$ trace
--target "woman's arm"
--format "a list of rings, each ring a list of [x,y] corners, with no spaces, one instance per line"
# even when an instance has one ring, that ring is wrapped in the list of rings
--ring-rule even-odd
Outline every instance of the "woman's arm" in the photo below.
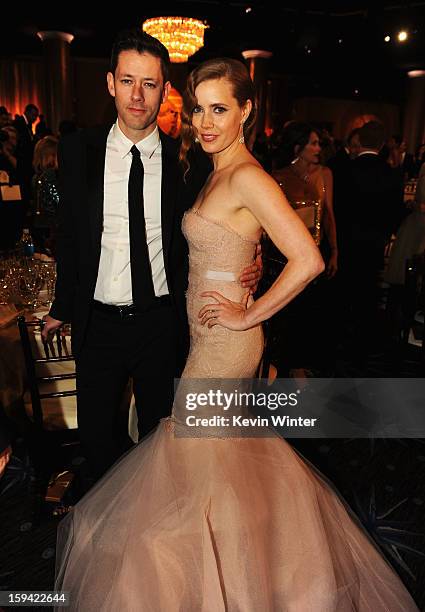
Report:
[[[289,204],[275,180],[260,168],[251,164],[245,164],[236,169],[231,180],[231,188],[236,197],[252,214],[260,225],[267,233],[272,241],[288,261],[284,269],[268,291],[247,309],[242,305],[234,303],[215,292],[207,292],[202,295],[213,297],[219,304],[210,304],[201,309],[200,314],[203,324],[210,320],[209,325],[220,324],[231,329],[239,330],[248,329],[269,318],[279,311],[304,289],[307,284],[323,271],[324,265],[319,251],[307,229]]]
[[[324,231],[331,250],[331,255],[327,267],[327,274],[329,278],[333,277],[337,271],[337,260],[338,256],[337,237],[336,225],[333,204],[333,178],[331,170],[325,167],[322,169],[325,192],[323,216],[323,221]]]

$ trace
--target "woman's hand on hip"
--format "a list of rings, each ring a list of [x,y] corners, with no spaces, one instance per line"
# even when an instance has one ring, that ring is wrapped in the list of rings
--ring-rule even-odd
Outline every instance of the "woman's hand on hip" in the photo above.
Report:
[[[214,303],[208,304],[202,307],[198,315],[202,325],[206,325],[211,328],[216,325],[221,325],[221,326],[234,331],[241,331],[249,329],[250,325],[248,324],[246,319],[247,303],[250,296],[250,291],[247,292],[240,303],[230,300],[219,293],[214,291],[202,292],[201,297],[209,297],[217,301]]]

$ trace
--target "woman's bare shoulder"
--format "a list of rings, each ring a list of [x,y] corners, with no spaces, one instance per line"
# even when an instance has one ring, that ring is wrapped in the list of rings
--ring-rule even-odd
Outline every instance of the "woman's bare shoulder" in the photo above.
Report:
[[[320,165],[321,172],[325,179],[329,179],[332,178],[332,172],[330,168],[326,166]]]
[[[274,201],[277,206],[281,206],[284,196],[281,188],[276,180],[262,168],[261,164],[255,163],[243,163],[234,168],[233,174],[230,183],[231,193],[239,202],[243,206],[248,208],[253,212],[258,213],[265,206],[269,209]]]
[[[240,188],[255,185],[259,182],[263,184],[275,181],[270,176],[257,161],[254,159],[242,162],[236,165],[232,170],[230,178],[232,187]]]

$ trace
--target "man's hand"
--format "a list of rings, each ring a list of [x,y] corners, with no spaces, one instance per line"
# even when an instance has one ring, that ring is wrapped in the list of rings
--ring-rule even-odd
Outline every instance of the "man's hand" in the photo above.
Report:
[[[48,341],[50,336],[55,332],[63,325],[64,321],[58,320],[54,318],[49,315],[45,315],[43,318],[44,324],[42,331],[42,339],[46,342]]]
[[[249,288],[251,294],[254,294],[256,292],[258,285],[263,273],[263,269],[261,249],[261,244],[257,244],[255,258],[255,262],[251,265],[247,267],[243,270],[241,275],[238,279],[243,287]]]

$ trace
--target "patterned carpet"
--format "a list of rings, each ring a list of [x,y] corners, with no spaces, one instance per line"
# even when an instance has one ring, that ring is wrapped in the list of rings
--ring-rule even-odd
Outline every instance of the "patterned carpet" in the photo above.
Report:
[[[420,610],[425,611],[425,440],[368,440],[348,439],[305,440],[290,440],[298,451],[321,470],[337,487],[396,570],[415,599]],[[0,484],[0,590],[50,590],[53,585],[56,530],[59,518],[52,516],[53,506],[46,510],[37,525],[32,520],[34,497],[31,466],[22,439],[15,442],[14,455]],[[371,356],[368,361],[369,376],[390,376],[395,367],[392,351],[382,351]],[[70,467],[78,473],[82,464],[79,447],[68,447],[63,454],[54,458],[57,466]],[[341,357],[337,363],[337,376],[354,375],[353,366]],[[414,357],[404,360],[405,376],[417,375]],[[73,502],[72,490],[68,501]]]
[[[392,564],[414,597],[420,609],[425,611],[425,536],[424,519],[425,497],[425,445],[423,440],[383,440],[372,442],[364,440],[292,440],[294,446],[329,478],[333,481]],[[59,519],[46,512],[38,525],[32,525],[30,512],[31,502],[31,470],[22,448],[18,448],[1,483],[0,502],[0,535],[2,544],[0,552],[0,590],[50,590],[53,584],[56,528]]]

